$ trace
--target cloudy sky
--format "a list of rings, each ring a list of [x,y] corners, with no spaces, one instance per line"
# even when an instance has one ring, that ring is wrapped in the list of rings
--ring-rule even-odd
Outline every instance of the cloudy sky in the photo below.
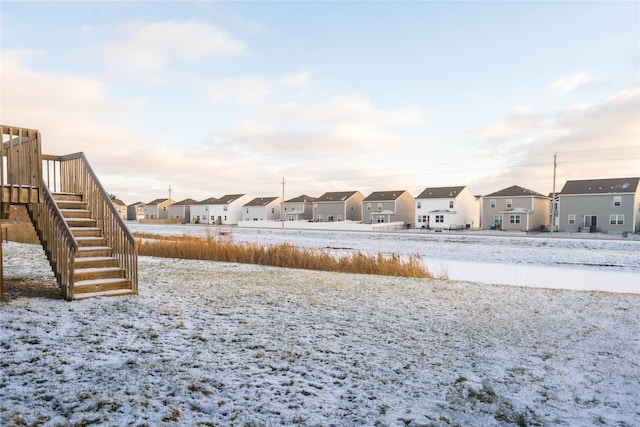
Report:
[[[216,2],[119,1],[17,2],[2,0],[1,4],[0,118],[3,124],[40,129],[45,154],[85,153],[107,190],[129,203],[167,197],[170,185],[174,199],[219,197],[232,192],[260,196],[280,196],[285,177],[285,199],[304,194],[318,196],[327,191],[409,190],[415,197],[427,186],[467,185],[476,194],[486,194],[515,184],[543,193],[552,192],[554,152],[558,155],[557,191],[567,179],[640,176],[640,2],[618,2]]]

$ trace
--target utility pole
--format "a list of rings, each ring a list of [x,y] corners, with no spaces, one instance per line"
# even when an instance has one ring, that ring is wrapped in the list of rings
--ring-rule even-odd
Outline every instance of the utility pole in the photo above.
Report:
[[[168,191],[169,195],[169,199],[171,199],[172,191],[171,185],[169,185]]]
[[[551,216],[551,223],[550,234],[552,237],[554,232],[555,226],[555,216],[556,194],[556,180],[557,158],[557,153],[554,153],[553,170],[553,189],[552,193]]]
[[[284,208],[284,194],[285,179],[283,175],[281,185],[282,183],[282,192],[281,211],[281,228],[284,229],[284,213],[285,215]]]

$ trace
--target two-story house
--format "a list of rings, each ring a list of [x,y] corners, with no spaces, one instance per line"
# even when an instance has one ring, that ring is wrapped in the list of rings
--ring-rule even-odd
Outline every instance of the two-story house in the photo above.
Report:
[[[350,221],[362,221],[362,202],[365,196],[358,191],[347,191],[343,192],[329,192],[325,193],[316,199],[313,203],[313,220],[317,222]]]
[[[541,230],[548,229],[550,222],[550,197],[522,187],[515,185],[484,196],[482,204],[482,229],[497,229],[518,231]]]
[[[476,196],[465,186],[451,186],[447,187],[430,187],[421,192],[416,198],[415,221],[416,227],[430,229],[457,229],[480,228],[481,224],[480,213],[480,198]]]
[[[127,213],[128,209],[126,204],[121,200],[116,198],[111,199],[111,200],[118,214],[123,220],[127,220]]]
[[[227,194],[218,199],[217,203],[210,205],[209,216],[214,218],[213,223],[225,225],[237,225],[242,218],[243,205],[252,200],[251,196],[244,194]]]
[[[282,197],[258,197],[243,205],[242,218],[243,221],[273,221],[282,219],[281,215]]]
[[[145,214],[144,219],[165,219],[169,218],[169,206],[176,202],[170,198],[159,198],[161,199],[156,199],[144,205],[144,210]]]
[[[640,231],[640,177],[624,178],[575,180],[567,181],[558,195],[558,225],[559,231],[570,231],[635,232]]]
[[[169,217],[175,219],[180,219],[187,223],[191,223],[191,205],[192,205],[198,202],[190,197],[186,199],[173,204],[169,208]]]
[[[137,221],[141,220],[145,218],[144,202],[138,200],[138,202],[131,204],[127,206],[127,220],[133,220]]]
[[[207,224],[215,224],[215,217],[210,213],[213,209],[213,205],[218,204],[218,199],[214,197],[211,197],[195,203],[190,205],[190,214],[192,223]]]
[[[285,201],[284,206],[285,220],[289,221],[312,220],[313,218],[313,202],[318,198],[309,196],[303,194],[297,197]]]
[[[363,221],[370,223],[379,223],[402,222],[409,225],[413,222],[415,207],[415,200],[411,194],[404,190],[390,191],[376,191],[364,198],[362,203]]]

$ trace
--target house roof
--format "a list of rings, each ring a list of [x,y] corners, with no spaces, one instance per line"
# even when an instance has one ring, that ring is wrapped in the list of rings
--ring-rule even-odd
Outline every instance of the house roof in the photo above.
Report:
[[[230,195],[225,195],[220,198],[216,204],[228,204],[233,202],[244,195],[245,194],[228,194]]]
[[[278,197],[258,197],[260,198],[255,198],[249,202],[244,205],[245,207],[254,206],[266,206],[278,199]]]
[[[137,201],[139,202],[136,202],[127,206],[132,207],[144,206],[145,204],[145,203],[141,201]]]
[[[113,204],[116,205],[122,206],[126,206],[126,205],[122,200],[115,198],[117,199],[112,199]]]
[[[393,191],[381,191],[373,192],[362,201],[388,201],[397,200],[400,196],[406,192],[405,190],[397,190]]]
[[[316,199],[316,202],[328,202],[345,201],[354,196],[359,191],[348,191],[346,192],[329,192],[325,193]]]
[[[546,197],[546,196],[531,190],[515,185],[510,187],[509,187],[487,195],[483,197],[510,197],[525,196],[542,197]]]
[[[462,192],[466,186],[451,186],[447,187],[438,187],[426,188],[416,199],[439,198],[454,198],[458,196]]]
[[[217,204],[219,203],[218,199],[214,197],[210,197],[199,202],[193,203],[196,204],[202,205],[209,204]]]
[[[312,202],[318,199],[316,197],[308,196],[303,194],[299,196],[285,201],[285,203],[304,202]]]
[[[591,194],[614,193],[633,193],[637,191],[640,180],[639,176],[629,178],[596,179],[582,180],[570,180],[566,182],[559,195],[578,194]]]
[[[164,198],[159,198],[161,199],[156,199],[146,204],[147,206],[151,206],[156,205],[163,203],[167,201],[169,201],[172,199]]]
[[[173,206],[189,205],[196,204],[197,202],[196,200],[189,198],[186,199],[181,201],[173,204]]]

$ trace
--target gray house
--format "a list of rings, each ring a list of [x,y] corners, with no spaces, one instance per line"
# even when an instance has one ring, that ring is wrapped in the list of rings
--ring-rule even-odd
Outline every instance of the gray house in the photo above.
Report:
[[[385,223],[401,221],[405,224],[410,225],[413,221],[415,209],[415,200],[411,194],[404,190],[397,190],[395,191],[377,191],[372,193],[363,200],[363,205],[362,209],[364,222],[373,223]]]
[[[482,204],[482,221],[483,229],[496,229],[520,231],[547,229],[550,223],[550,197],[522,187],[514,185],[505,189],[484,196]]]
[[[169,218],[183,219],[185,223],[191,223],[191,205],[197,203],[197,201],[188,197],[187,199],[181,201],[173,204],[169,206]]]
[[[313,220],[316,222],[350,221],[362,221],[362,202],[365,196],[358,191],[347,191],[345,192],[329,192],[324,194],[313,202]]]
[[[287,200],[284,202],[285,219],[286,221],[313,220],[313,202],[318,198],[305,195],[300,195],[300,196]]]
[[[567,181],[558,196],[558,231],[567,231],[636,232],[640,231],[640,194],[639,177],[626,178],[574,180]]]
[[[138,200],[138,202],[131,204],[127,206],[127,220],[133,220],[137,221],[143,219],[145,214],[144,206],[145,206],[144,202]]]

